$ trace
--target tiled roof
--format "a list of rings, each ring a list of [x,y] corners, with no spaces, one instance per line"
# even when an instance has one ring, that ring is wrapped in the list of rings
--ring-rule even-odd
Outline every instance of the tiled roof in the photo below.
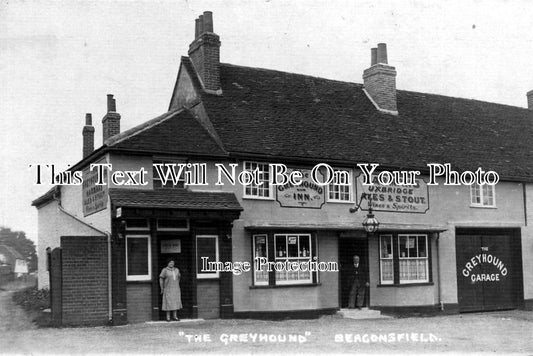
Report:
[[[399,116],[395,116],[378,111],[363,91],[363,85],[271,70],[222,64],[219,69],[223,95],[201,94],[210,121],[219,139],[219,144],[187,110],[172,111],[108,141],[109,148],[181,154],[196,154],[212,156],[261,156],[272,162],[303,159],[318,162],[331,162],[349,165],[372,162],[388,168],[425,170],[427,163],[451,163],[453,169],[460,171],[477,169],[494,170],[504,179],[533,180],[533,145],[528,144],[533,134],[533,110],[480,101],[398,90],[397,95]],[[200,83],[188,57],[182,57],[182,63],[187,71],[192,74],[193,84],[199,89]]]
[[[187,210],[214,210],[237,211],[242,211],[243,209],[233,193],[219,192],[208,192],[192,191],[185,189],[159,189],[151,190],[129,189],[122,189],[112,188],[108,191],[114,206],[129,207],[158,208],[167,208]]]
[[[451,163],[453,168],[459,171],[476,169],[495,170],[502,177],[517,179],[533,179],[533,146],[529,143],[533,135],[533,110],[480,101],[398,90],[397,95],[399,116],[395,116],[379,112],[364,93],[362,85],[270,70],[221,64],[220,72],[223,95],[219,96],[203,93],[202,98],[209,117],[226,150],[234,154],[267,155],[273,162],[291,157],[352,163],[374,162],[386,167],[405,168],[426,168],[427,163]],[[183,57],[182,62],[189,72],[194,73],[189,58]]]
[[[53,200],[54,196],[58,191],[58,187],[54,186],[45,193],[38,198],[32,201],[32,206],[36,206],[38,208],[52,200]]]
[[[0,251],[6,251],[12,255],[15,259],[19,259],[24,260],[24,257],[16,250],[12,247],[7,245],[0,245]]]
[[[119,149],[159,153],[163,152],[170,154],[185,154],[190,153],[208,155],[225,155],[227,154],[192,115],[189,111],[181,109],[172,111],[110,138],[106,143],[110,148]]]

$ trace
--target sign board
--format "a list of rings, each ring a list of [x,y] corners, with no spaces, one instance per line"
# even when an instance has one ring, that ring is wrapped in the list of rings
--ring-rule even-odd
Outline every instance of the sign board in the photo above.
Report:
[[[83,212],[84,216],[87,216],[107,208],[108,196],[108,173],[106,168],[104,171],[104,179],[105,185],[97,185],[98,177],[98,173],[95,167],[91,172],[88,166],[83,172],[82,198]]]
[[[161,240],[161,253],[164,254],[168,254],[181,253],[181,240],[179,239],[174,239],[170,240]]]
[[[293,169],[289,168],[286,170],[289,175],[292,171],[297,170],[302,173],[302,183],[298,186],[288,183],[284,185],[276,186],[276,199],[279,203],[281,207],[308,208],[321,209],[321,208],[325,201],[325,186],[320,186],[313,182],[311,178],[311,170],[307,169]]]
[[[14,272],[15,273],[27,274],[28,272],[28,265],[26,261],[25,260],[17,259],[16,258]]]
[[[412,186],[405,186],[392,184],[388,185],[381,185],[375,180],[372,185],[362,185],[363,177],[362,173],[357,179],[357,187],[358,197],[357,202],[364,193],[366,200],[371,202],[371,206],[374,211],[402,212],[405,213],[426,213],[429,209],[429,200],[428,187],[425,181],[421,179],[417,179],[417,184]],[[364,201],[361,208],[367,211],[368,205]]]

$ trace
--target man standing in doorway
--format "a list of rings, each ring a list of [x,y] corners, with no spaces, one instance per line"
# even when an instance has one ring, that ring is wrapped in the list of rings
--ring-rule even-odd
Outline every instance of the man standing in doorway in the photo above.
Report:
[[[360,263],[360,259],[358,255],[353,255],[353,266],[351,267],[352,285],[349,297],[348,307],[352,309],[356,307],[360,310],[364,302],[366,293],[366,289],[369,285],[368,281],[366,281],[365,274],[366,271]]]

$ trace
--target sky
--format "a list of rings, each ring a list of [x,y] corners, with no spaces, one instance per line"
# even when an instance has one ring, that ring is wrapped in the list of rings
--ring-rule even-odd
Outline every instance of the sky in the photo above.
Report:
[[[0,0],[0,208],[0,225],[24,231],[31,240],[37,241],[37,210],[30,203],[51,188],[50,184],[35,185],[35,170],[29,168],[29,164],[54,164],[62,170],[82,158],[82,130],[86,113],[92,113],[97,147],[102,143],[101,119],[106,111],[106,94],[114,94],[121,119],[121,130],[126,130],[167,111],[182,55],[187,55],[188,46],[194,37],[194,19],[204,11],[213,11],[214,30],[221,38],[221,62],[273,69],[351,82],[362,83],[362,73],[370,64],[370,48],[381,42],[387,43],[389,63],[397,68],[397,89],[475,99],[522,107],[527,107],[526,92],[533,89],[533,2],[525,0],[461,1],[303,0],[147,1],[32,1]]]

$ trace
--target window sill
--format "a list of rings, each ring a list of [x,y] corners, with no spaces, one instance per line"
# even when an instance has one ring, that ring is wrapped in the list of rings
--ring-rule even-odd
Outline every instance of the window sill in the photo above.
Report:
[[[309,283],[305,284],[291,284],[273,285],[275,286],[268,285],[264,285],[250,286],[249,289],[268,289],[285,288],[304,287],[314,287],[321,286],[321,283]]]
[[[274,197],[261,197],[247,196],[243,196],[243,199],[246,200],[254,200],[269,201],[273,201],[275,200]]]
[[[392,284],[378,284],[376,287],[380,288],[385,287],[401,287],[399,288],[406,287],[426,286],[432,286],[435,284],[432,282],[424,282],[420,283],[412,283]]]
[[[489,209],[497,209],[497,206],[493,205],[492,206],[486,205],[488,206],[482,205],[476,205],[472,204],[471,203],[470,208],[474,208]]]
[[[338,204],[353,204],[351,205],[356,204],[352,201],[335,200],[327,200],[327,203]]]

